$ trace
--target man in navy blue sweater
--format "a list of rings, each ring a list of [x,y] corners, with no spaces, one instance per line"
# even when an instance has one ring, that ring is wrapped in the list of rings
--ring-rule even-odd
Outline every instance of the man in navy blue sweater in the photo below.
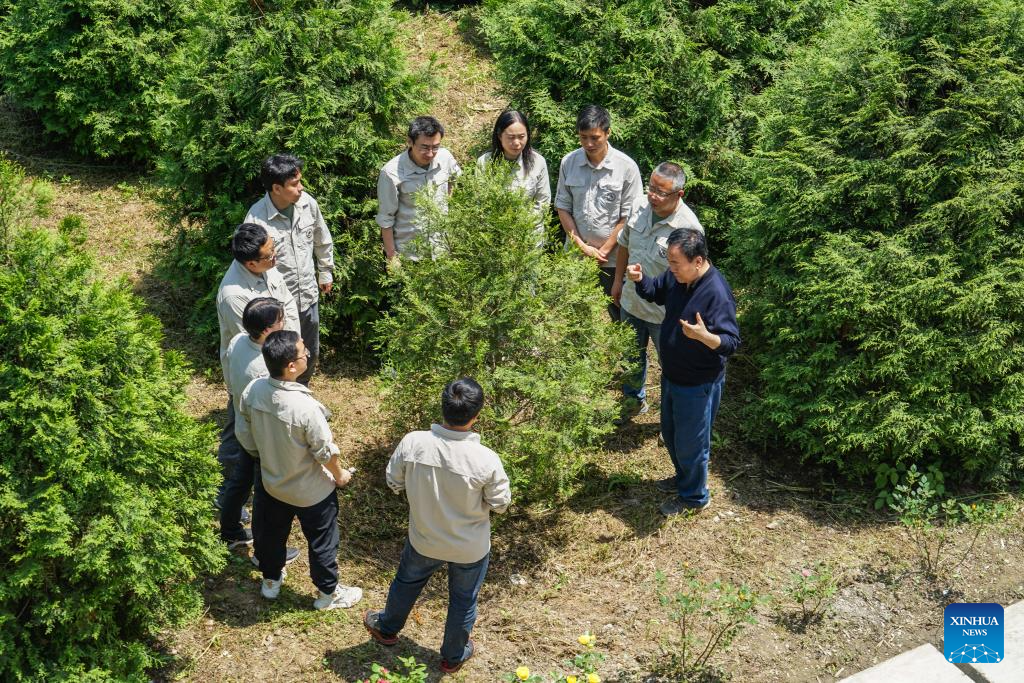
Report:
[[[733,294],[725,278],[710,262],[704,234],[694,229],[680,228],[670,233],[667,243],[668,271],[656,278],[644,277],[640,263],[627,266],[627,278],[634,282],[637,294],[645,300],[665,306],[665,318],[660,331],[662,375],[661,429],[665,444],[675,468],[676,475],[656,483],[660,491],[676,494],[661,505],[660,510],[666,516],[704,509],[710,502],[707,479],[712,427],[719,406],[725,375],[726,360],[741,344]]]

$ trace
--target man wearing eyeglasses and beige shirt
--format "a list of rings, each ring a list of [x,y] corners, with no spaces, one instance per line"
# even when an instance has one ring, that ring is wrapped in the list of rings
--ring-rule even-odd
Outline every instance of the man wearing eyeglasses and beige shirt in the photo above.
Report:
[[[415,202],[415,193],[426,185],[431,184],[434,201],[446,209],[448,196],[452,189],[452,181],[461,174],[461,168],[451,153],[440,145],[445,133],[443,125],[433,116],[420,116],[411,121],[408,130],[407,149],[386,163],[379,174],[377,190],[379,205],[376,221],[380,228],[385,256],[389,263],[397,256],[413,258],[412,241],[420,229]]]

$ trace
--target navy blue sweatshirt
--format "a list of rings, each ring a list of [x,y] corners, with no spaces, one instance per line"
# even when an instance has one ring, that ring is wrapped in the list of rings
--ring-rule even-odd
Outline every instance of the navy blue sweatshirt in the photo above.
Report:
[[[669,269],[655,279],[645,276],[634,284],[638,295],[648,301],[665,306],[666,314],[660,330],[661,359],[663,375],[677,385],[693,386],[712,382],[724,375],[727,357],[736,351],[741,342],[736,315],[735,301],[730,287],[722,274],[713,265],[691,286],[679,283]],[[695,324],[698,311],[710,333],[720,336],[720,346],[713,350],[699,341],[686,337],[679,321],[684,318],[689,324]]]

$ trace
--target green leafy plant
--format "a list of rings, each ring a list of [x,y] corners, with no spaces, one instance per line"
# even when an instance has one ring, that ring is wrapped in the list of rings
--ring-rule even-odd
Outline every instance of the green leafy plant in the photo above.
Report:
[[[630,337],[624,326],[608,321],[603,293],[597,288],[596,264],[570,253],[545,254],[536,248],[536,217],[523,193],[508,192],[503,168],[469,172],[459,179],[445,214],[427,200],[420,204],[425,236],[417,242],[419,261],[405,259],[392,273],[389,288],[396,293],[390,312],[376,324],[382,358],[381,382],[398,432],[425,428],[438,416],[440,391],[447,382],[461,376],[472,376],[483,386],[487,400],[478,426],[484,443],[500,454],[519,499],[549,499],[566,492],[590,448],[612,429],[617,397],[609,389],[614,373],[622,367]]]
[[[853,5],[830,24],[812,46],[797,51],[787,68],[751,106],[761,121],[746,172],[748,186],[729,248],[744,297],[741,325],[762,379],[757,398],[749,406],[750,435],[779,434],[783,443],[855,477],[872,476],[882,462],[891,467],[936,463],[943,471],[980,481],[1021,471],[1020,439],[1024,429],[1024,291],[1024,185],[1016,169],[1024,167],[1024,120],[1019,115],[1024,98],[1024,45],[1017,6],[999,0],[873,0]]]
[[[892,509],[898,517],[908,538],[915,550],[924,574],[930,578],[937,578],[940,574],[956,569],[971,556],[980,535],[986,528],[1006,514],[1007,510],[1003,503],[987,504],[959,502],[953,498],[943,498],[927,473],[919,473],[915,465],[907,471],[906,481],[898,485],[894,491]],[[969,535],[968,545],[958,557],[951,557],[949,551],[963,530]]]
[[[161,661],[152,643],[159,630],[197,612],[203,602],[197,579],[223,565],[223,551],[214,532],[211,504],[219,472],[210,451],[214,440],[213,427],[201,425],[183,411],[189,374],[179,354],[162,352],[159,321],[142,313],[142,305],[126,283],[106,283],[83,248],[84,232],[80,219],[65,217],[58,232],[36,226],[9,198],[25,191],[14,186],[21,173],[0,159],[0,223],[8,225],[0,269],[0,448],[0,662],[2,680],[149,680],[144,672]],[[12,225],[12,211],[26,218]]]
[[[76,152],[104,157],[115,156],[149,159],[153,152],[151,126],[155,105],[154,92],[162,75],[166,59],[184,29],[183,15],[186,4],[180,0],[38,0],[11,3],[9,14],[0,25],[0,86],[20,104],[36,112],[49,133],[70,141]]]
[[[343,332],[353,299],[362,312],[365,297],[377,298],[377,275],[383,254],[371,252],[366,225],[351,222],[373,211],[377,173],[385,161],[399,150],[404,124],[425,102],[427,78],[407,68],[397,16],[388,0],[282,0],[273,4],[243,0],[202,0],[191,14],[188,38],[174,54],[158,97],[161,113],[154,127],[160,150],[156,172],[164,189],[162,200],[173,225],[183,222],[177,246],[163,272],[201,293],[191,324],[212,345],[217,329],[213,304],[216,286],[230,259],[228,245],[232,231],[263,192],[257,181],[261,161],[270,154],[286,151],[305,159],[303,183],[317,199],[340,249],[356,249],[357,259],[342,251],[336,262],[343,271],[336,294],[324,300],[322,307],[336,309],[324,316]]]
[[[719,652],[728,648],[738,634],[748,625],[756,623],[755,609],[766,601],[745,584],[737,585],[727,581],[717,580],[708,582],[701,578],[699,571],[684,565],[682,587],[670,588],[667,576],[659,570],[655,577],[658,603],[669,620],[676,628],[675,633],[665,633],[661,644],[662,660],[659,664],[660,673],[670,676],[672,680],[695,680],[710,673],[712,665],[711,660]]]
[[[365,679],[364,683],[425,683],[427,679],[426,664],[418,663],[414,656],[398,657],[405,671],[401,673],[387,668],[377,663],[372,664],[370,677]]]
[[[551,672],[546,675],[531,673],[528,666],[517,667],[516,671],[505,675],[502,680],[512,683],[522,682],[527,683],[600,683],[600,677],[597,672],[599,666],[604,659],[604,654],[596,649],[596,637],[588,631],[580,635],[577,642],[585,648],[571,660],[564,662],[564,667],[573,673]]]
[[[823,612],[836,592],[838,585],[831,566],[824,562],[819,562],[813,568],[805,567],[791,575],[789,584],[785,590],[786,596],[800,608],[800,623],[803,627],[820,618]]]
[[[895,501],[894,494],[896,486],[905,481],[908,469],[902,464],[890,465],[886,463],[880,463],[876,469],[875,484],[877,492],[874,508],[878,510],[890,508]],[[943,496],[945,492],[945,477],[938,465],[933,463],[927,466],[926,473],[935,492],[939,496]]]

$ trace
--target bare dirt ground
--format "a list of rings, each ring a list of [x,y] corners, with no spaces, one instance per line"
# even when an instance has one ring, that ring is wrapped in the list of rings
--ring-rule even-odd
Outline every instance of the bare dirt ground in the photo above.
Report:
[[[681,580],[684,562],[707,578],[742,582],[776,601],[758,609],[758,621],[713,661],[719,669],[709,680],[762,681],[834,681],[923,642],[941,643],[942,608],[952,601],[1012,602],[1024,597],[1024,514],[1019,510],[983,533],[974,552],[959,568],[935,580],[925,579],[900,527],[890,518],[870,512],[871,492],[853,489],[794,463],[791,453],[757,452],[740,439],[738,404],[746,360],[738,357],[725,394],[712,455],[712,506],[700,516],[663,521],[656,509],[662,498],[652,484],[672,469],[657,439],[657,410],[625,427],[594,456],[576,492],[563,504],[549,509],[515,507],[495,525],[491,569],[482,593],[474,637],[479,653],[452,681],[494,681],[524,663],[537,673],[560,669],[579,649],[576,636],[589,629],[606,657],[599,670],[605,681],[682,680],[677,674],[655,678],[665,637],[674,632],[655,595],[655,571],[666,572],[670,585]],[[392,667],[409,654],[429,665],[431,682],[439,679],[437,652],[445,616],[445,581],[439,575],[428,586],[397,646],[387,650],[369,641],[360,623],[361,609],[381,607],[404,540],[406,505],[383,486],[383,468],[395,440],[382,427],[387,408],[378,398],[371,367],[346,362],[346,349],[333,349],[313,383],[314,392],[334,413],[332,425],[344,452],[360,470],[356,482],[343,491],[339,561],[343,581],[365,588],[360,608],[321,614],[310,609],[314,594],[304,553],[291,568],[280,599],[270,605],[258,596],[258,576],[245,556],[232,556],[226,571],[205,581],[206,610],[200,619],[163,635],[161,646],[172,661],[153,677],[168,681],[363,681],[373,661]],[[58,150],[29,154],[10,142],[4,148],[36,177],[49,179],[57,188],[53,222],[67,213],[83,214],[91,231],[88,246],[110,277],[125,277],[164,323],[168,345],[200,357],[190,345],[173,289],[152,277],[154,255],[166,238],[147,184],[139,170],[101,167],[64,158]],[[490,65],[463,40],[452,17],[429,13],[409,19],[417,60],[438,52],[436,71],[450,83],[435,111],[450,125],[448,143],[464,162],[501,106],[490,80]],[[821,560],[835,566],[840,588],[821,621],[802,630],[793,624],[795,605],[785,600],[783,589],[792,574]],[[189,391],[190,411],[200,419],[221,420],[225,397],[211,359],[197,367]],[[957,537],[950,557],[965,551],[969,538]],[[300,533],[291,542],[305,551]],[[654,373],[651,398],[659,398]]]

